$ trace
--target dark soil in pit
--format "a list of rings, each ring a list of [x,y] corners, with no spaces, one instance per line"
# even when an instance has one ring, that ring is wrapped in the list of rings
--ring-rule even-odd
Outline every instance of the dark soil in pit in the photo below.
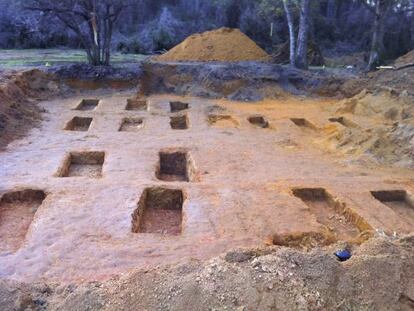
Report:
[[[234,118],[230,115],[222,115],[210,114],[208,117],[208,122],[213,126],[222,127],[226,128],[227,127],[231,128],[233,127],[237,127],[239,126],[239,122]]]
[[[97,99],[83,99],[80,104],[76,107],[76,110],[85,111],[90,111],[95,110],[98,106],[100,101]]]
[[[336,122],[341,124],[346,127],[355,128],[359,127],[358,126],[357,124],[344,117],[334,117],[329,119],[330,122]]]
[[[137,132],[143,128],[144,124],[144,120],[141,118],[124,118],[121,124],[119,131],[124,132]]]
[[[408,194],[405,190],[391,190],[389,191],[372,191],[371,193],[373,197],[382,203],[390,208],[401,217],[401,219],[411,226],[414,231],[414,200],[412,196]]]
[[[93,120],[93,118],[87,117],[75,117],[70,121],[68,122],[65,128],[65,130],[72,131],[88,131]]]
[[[39,190],[23,190],[14,192],[7,193],[2,196],[0,202],[0,254],[4,252],[14,252],[19,249],[23,242],[37,210],[47,196],[44,192]]]
[[[170,102],[170,112],[174,113],[189,109],[189,104],[187,103],[176,101],[172,101],[174,102]]]
[[[300,199],[309,207],[310,211],[316,218],[319,223],[325,227],[325,236],[320,237],[316,236],[316,240],[329,241],[332,243],[339,240],[352,242],[356,243],[361,232],[360,228],[357,226],[356,219],[361,219],[360,215],[351,215],[346,213],[344,204],[333,198],[325,189],[319,188],[298,188],[292,190],[293,194]]]
[[[291,120],[296,126],[309,129],[316,130],[316,126],[307,120],[308,119],[302,118],[291,118]]]
[[[168,149],[170,150],[161,151],[159,154],[159,165],[156,176],[157,174],[158,179],[165,181],[191,181],[194,174],[194,169],[191,157],[188,150],[182,149],[174,150],[176,149]]]
[[[124,108],[128,111],[145,111],[149,108],[147,100],[137,99],[128,99],[127,102],[126,108]]]
[[[66,158],[62,166],[56,175],[58,177],[79,177],[98,178],[102,177],[102,167],[104,162],[105,156],[105,152],[71,152]]]
[[[133,215],[132,228],[132,232],[139,233],[150,233],[168,235],[179,235],[181,232],[182,213],[184,198],[183,192],[181,190],[165,188],[149,188],[144,190],[136,210]]]
[[[174,116],[170,117],[170,125],[172,129],[177,130],[184,130],[189,128],[189,120],[187,115],[182,115],[178,116]]]
[[[257,115],[256,116],[252,116],[248,117],[248,121],[253,125],[262,128],[267,128],[269,127],[269,123],[263,116]]]

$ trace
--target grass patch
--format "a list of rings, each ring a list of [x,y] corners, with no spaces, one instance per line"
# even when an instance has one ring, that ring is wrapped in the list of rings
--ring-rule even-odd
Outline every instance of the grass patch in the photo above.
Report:
[[[32,67],[45,66],[46,64],[55,65],[61,65],[87,62],[86,54],[83,50],[69,49],[0,49],[0,65],[1,67],[10,69],[22,67]],[[146,58],[148,56],[137,54],[124,54],[113,52],[111,59],[112,64],[133,62],[137,62]]]

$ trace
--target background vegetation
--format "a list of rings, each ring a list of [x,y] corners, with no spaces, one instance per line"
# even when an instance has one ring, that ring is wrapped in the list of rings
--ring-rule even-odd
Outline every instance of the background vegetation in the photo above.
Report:
[[[138,0],[126,0],[128,7],[122,13],[115,27],[112,42],[112,49],[125,53],[153,53],[171,48],[190,34],[224,26],[239,28],[270,53],[278,44],[288,41],[289,34],[282,0],[160,0],[156,1]],[[309,34],[311,39],[318,44],[326,56],[335,56],[371,50],[372,30],[375,19],[375,13],[372,9],[377,1],[386,3],[383,21],[383,58],[393,59],[414,48],[414,21],[413,14],[414,0],[319,0],[311,1]],[[6,49],[25,48],[53,48],[58,47],[81,48],[82,44],[77,36],[54,17],[39,11],[26,10],[29,0],[0,0],[0,48]],[[298,10],[293,10],[294,19],[298,25],[299,14]],[[273,32],[271,36],[271,26],[273,22]]]

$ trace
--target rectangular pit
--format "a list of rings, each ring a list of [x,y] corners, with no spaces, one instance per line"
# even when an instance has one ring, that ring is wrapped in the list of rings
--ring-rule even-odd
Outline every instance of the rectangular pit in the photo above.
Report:
[[[159,180],[168,181],[184,181],[188,182],[194,180],[194,174],[195,170],[194,166],[193,161],[190,154],[187,150],[183,149],[167,149],[159,152],[159,163],[157,169],[156,175]]]
[[[248,119],[249,123],[257,127],[263,128],[267,128],[269,127],[269,123],[263,116],[259,115],[249,116]]]
[[[138,206],[132,215],[132,233],[147,233],[169,235],[180,235],[182,231],[182,212],[184,200],[184,195],[182,190],[165,188],[163,187],[155,187],[145,189],[139,201]]]
[[[83,99],[77,107],[76,110],[85,111],[91,111],[95,109],[96,109],[99,104],[100,100],[98,99]]]
[[[302,200],[307,205],[311,212],[316,218],[317,222],[324,226],[332,235],[335,240],[339,240],[348,241],[356,243],[361,243],[359,234],[364,231],[371,231],[372,227],[360,216],[353,210],[346,207],[345,203],[341,202],[336,199],[323,188],[296,188],[292,190],[293,195]],[[365,235],[364,238],[368,238]]]
[[[390,208],[397,214],[414,228],[414,199],[404,190],[384,190],[382,191],[371,191],[371,193],[374,198]]]
[[[170,103],[170,111],[173,113],[189,109],[189,104],[187,103],[182,102],[178,101],[173,101],[171,102]]]
[[[346,127],[353,128],[355,128],[359,126],[355,123],[342,116],[340,117],[335,117],[329,118],[329,121],[333,123],[338,123]]]
[[[66,125],[65,130],[70,131],[80,131],[84,132],[88,131],[93,120],[93,118],[87,117],[78,117],[76,116],[70,120]]]
[[[221,127],[226,128],[237,127],[239,126],[239,122],[230,115],[222,115],[210,114],[208,117],[208,123],[213,126]]]
[[[141,118],[124,118],[121,123],[121,125],[119,129],[119,131],[124,132],[137,132],[143,128],[144,126],[144,120]]]
[[[308,121],[307,119],[303,118],[291,118],[290,120],[297,126],[299,127],[306,128],[310,129],[315,130],[317,129],[315,125]]]
[[[104,163],[105,157],[105,152],[71,152],[65,159],[61,167],[58,171],[56,175],[58,177],[81,177],[98,178],[102,177],[102,168]]]
[[[0,253],[7,252],[15,252],[22,246],[29,228],[32,222],[36,212],[46,197],[45,191],[28,189],[26,190],[11,192],[5,194],[1,197],[0,204]]]
[[[130,111],[147,111],[148,109],[148,102],[147,100],[139,99],[127,99],[127,104],[125,108],[125,110]]]
[[[170,125],[172,129],[177,130],[184,130],[189,128],[189,120],[187,115],[182,115],[178,116],[174,116],[170,117]]]

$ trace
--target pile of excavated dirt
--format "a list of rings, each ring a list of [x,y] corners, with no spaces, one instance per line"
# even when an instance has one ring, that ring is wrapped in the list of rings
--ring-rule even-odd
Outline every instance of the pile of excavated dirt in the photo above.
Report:
[[[0,79],[0,129],[1,133],[0,138],[0,148],[4,148],[8,143],[17,138],[21,137],[41,120],[41,115],[42,111],[36,104],[36,100],[45,99],[46,97],[59,92],[59,88],[58,83],[54,82],[53,77],[39,70],[31,70],[19,73],[13,72],[7,73],[3,73]]]
[[[379,92],[370,92],[364,89],[361,93],[351,98],[340,101],[335,107],[335,111],[336,119],[331,119],[332,123],[324,128],[324,132],[328,135],[321,141],[328,142],[332,150],[341,151],[349,157],[359,160],[364,160],[372,159],[381,164],[390,165],[394,165],[402,167],[414,167],[414,114],[413,97],[406,92],[398,95],[392,92],[383,91]]]
[[[247,36],[238,29],[220,28],[220,29],[192,35],[175,47],[163,55],[156,57],[156,60],[161,61],[177,62],[184,61],[200,61],[204,62],[211,61],[236,62],[241,61],[264,61],[269,60],[269,55]]]
[[[339,262],[333,254],[336,248],[314,249],[307,253],[284,247],[271,247],[259,249],[239,249],[205,262],[195,260],[172,266],[147,270],[139,270],[105,282],[97,282],[78,285],[73,284],[56,286],[40,283],[32,285],[22,284],[11,281],[0,281],[0,300],[4,310],[59,310],[63,311],[104,310],[236,310],[373,310],[414,310],[414,260],[412,254],[414,243],[413,235],[397,239],[380,236],[353,250],[353,257],[345,262]]]

